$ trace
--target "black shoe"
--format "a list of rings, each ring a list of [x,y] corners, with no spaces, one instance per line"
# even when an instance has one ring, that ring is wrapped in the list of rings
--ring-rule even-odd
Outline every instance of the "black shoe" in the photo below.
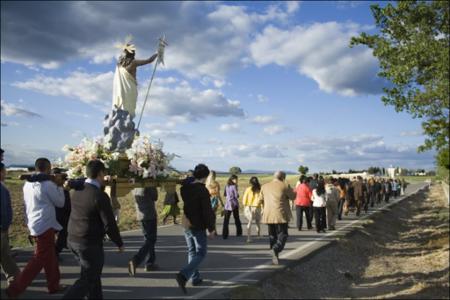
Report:
[[[156,264],[148,264],[150,265],[146,265],[145,270],[147,272],[159,270],[159,266]]]
[[[176,276],[176,280],[178,284],[179,288],[180,287],[184,294],[187,294],[186,284],[187,280],[186,279],[181,273],[177,273]]]
[[[135,276],[136,272],[136,265],[133,259],[128,262],[128,270],[129,276]]]
[[[273,249],[271,250],[272,254],[272,261],[273,265],[278,265],[279,263],[278,253],[274,250]]]
[[[299,226],[298,231],[301,231],[303,229],[300,227]]]
[[[203,279],[199,279],[194,282],[192,282],[192,286],[198,286],[202,284],[203,283]]]
[[[314,227],[311,226],[306,229],[310,230]]]

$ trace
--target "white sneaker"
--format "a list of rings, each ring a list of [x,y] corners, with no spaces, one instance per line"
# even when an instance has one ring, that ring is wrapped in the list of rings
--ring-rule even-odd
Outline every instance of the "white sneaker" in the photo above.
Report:
[[[274,251],[276,250],[271,250],[272,254],[272,261],[273,265],[279,265],[279,261],[278,254]]]

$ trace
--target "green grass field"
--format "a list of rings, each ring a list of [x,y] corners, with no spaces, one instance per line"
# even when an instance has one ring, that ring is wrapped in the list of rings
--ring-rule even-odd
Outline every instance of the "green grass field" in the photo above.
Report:
[[[5,183],[11,193],[14,217],[12,226],[10,228],[10,243],[15,247],[29,246],[28,237],[29,233],[25,223],[24,214],[23,195],[22,191],[23,181],[17,179],[20,173],[16,172],[9,172]],[[136,215],[134,201],[130,192],[128,195],[119,199],[121,206],[120,220],[119,227],[121,231],[139,229],[140,225],[136,219]],[[272,174],[240,174],[238,184],[241,200],[245,190],[249,185],[249,179],[253,176],[257,176],[261,184],[266,183],[273,179]],[[163,203],[165,195],[164,190],[159,189],[159,195],[157,203],[157,210],[160,215],[163,208]],[[423,176],[420,177],[408,176],[404,178],[408,182],[413,183],[422,181],[432,178]],[[229,175],[218,175],[217,179],[221,186],[221,195]],[[293,188],[299,177],[298,175],[287,175],[287,181]],[[180,201],[179,205],[182,210],[183,202]],[[162,224],[162,218],[159,218],[159,223]],[[170,217],[168,222],[173,222]],[[179,185],[177,190],[179,195]]]

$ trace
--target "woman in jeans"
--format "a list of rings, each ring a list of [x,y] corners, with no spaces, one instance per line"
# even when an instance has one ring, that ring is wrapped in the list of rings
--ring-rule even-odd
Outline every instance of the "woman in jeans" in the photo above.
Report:
[[[188,249],[188,264],[177,273],[176,280],[179,286],[186,295],[186,283],[190,278],[194,286],[200,285],[203,281],[198,270],[198,267],[206,256],[207,250],[207,230],[211,238],[215,236],[215,215],[212,209],[210,199],[210,195],[205,185],[205,181],[209,174],[209,169],[205,164],[200,164],[195,167],[193,174],[194,178],[194,182],[185,182],[180,191],[182,199],[184,202],[184,212],[183,225],[185,229],[184,233]]]
[[[227,239],[229,234],[229,229],[228,227],[231,214],[233,215],[235,221],[236,229],[237,236],[242,236],[242,229],[241,222],[239,216],[239,196],[237,187],[237,183],[238,179],[236,175],[232,175],[228,180],[225,190],[226,201],[224,209],[224,218],[223,229],[222,233],[223,239]]]

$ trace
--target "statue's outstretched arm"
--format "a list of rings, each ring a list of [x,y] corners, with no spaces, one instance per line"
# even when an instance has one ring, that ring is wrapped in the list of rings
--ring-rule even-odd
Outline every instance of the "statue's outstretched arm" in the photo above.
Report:
[[[144,60],[139,60],[135,59],[134,62],[137,65],[135,66],[140,66],[152,63],[156,58],[157,57],[157,53],[156,53],[149,58]]]

